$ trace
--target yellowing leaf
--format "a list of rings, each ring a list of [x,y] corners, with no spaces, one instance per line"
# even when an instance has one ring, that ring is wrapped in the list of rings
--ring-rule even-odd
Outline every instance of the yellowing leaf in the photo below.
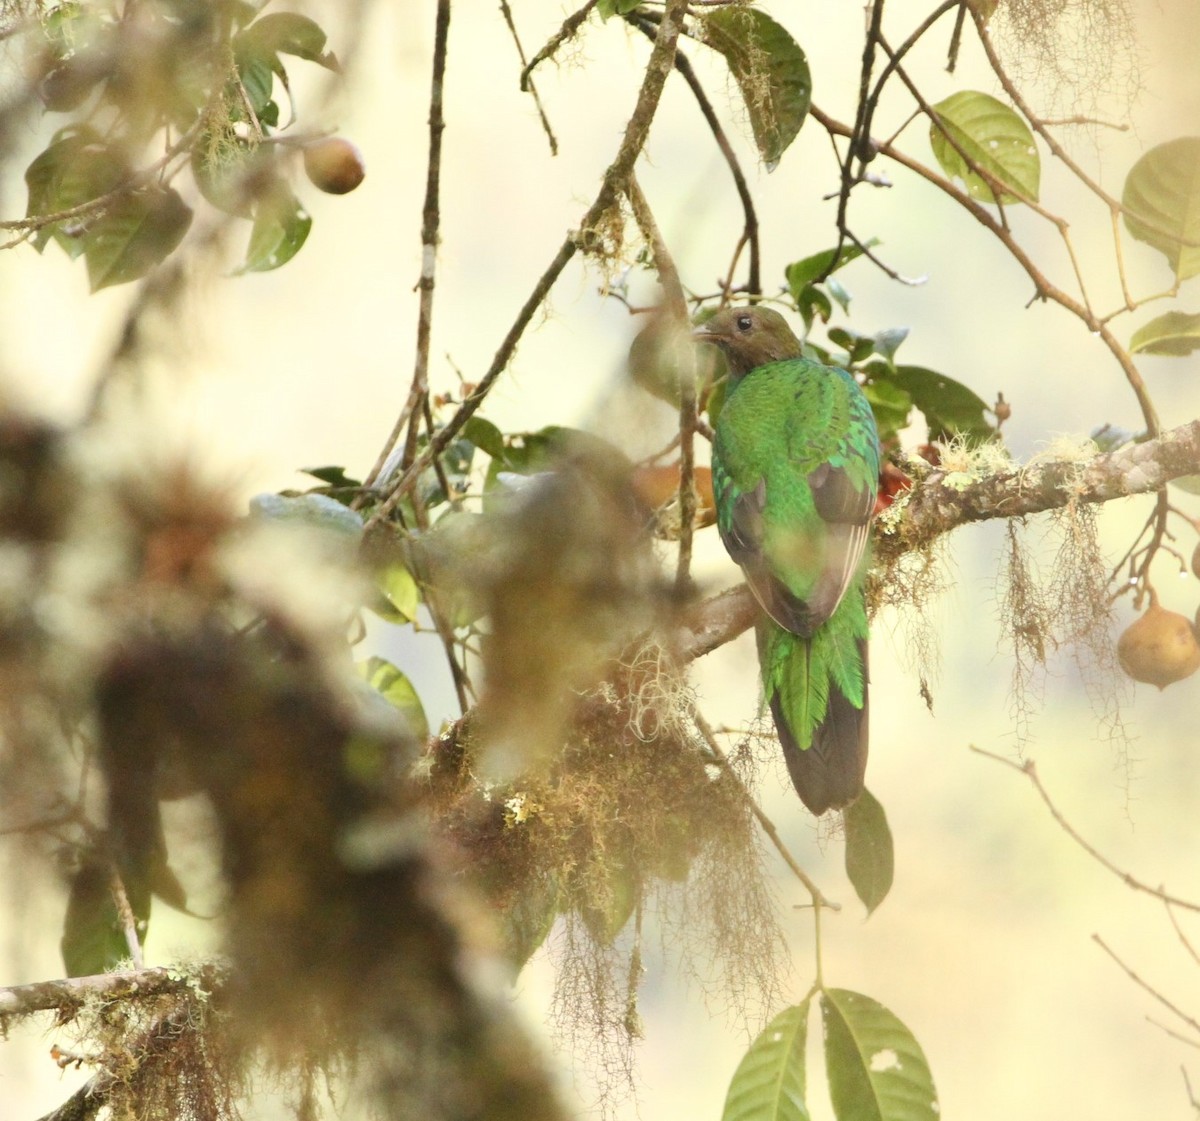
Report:
[[[930,141],[935,157],[948,177],[962,181],[971,197],[984,202],[1020,202],[1016,194],[1001,188],[998,199],[986,176],[991,176],[1002,188],[1007,187],[1036,202],[1040,183],[1040,160],[1032,133],[1024,121],[1013,109],[987,94],[967,90],[957,92],[933,107],[940,123],[930,124]]]
[[[1200,137],[1183,137],[1165,143],[1150,150],[1137,161],[1126,178],[1122,198],[1125,224],[1131,236],[1156,248],[1166,256],[1178,279],[1183,280],[1200,273]]]

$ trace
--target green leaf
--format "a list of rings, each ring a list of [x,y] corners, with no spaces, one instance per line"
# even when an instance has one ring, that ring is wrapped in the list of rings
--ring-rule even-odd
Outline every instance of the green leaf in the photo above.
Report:
[[[615,15],[623,15],[636,10],[643,0],[598,0],[597,7],[601,20],[605,21]]]
[[[83,242],[91,292],[142,278],[165,259],[181,242],[192,220],[192,211],[173,188],[150,187],[121,196],[85,232]]]
[[[599,892],[593,891],[587,902],[580,905],[579,912],[587,931],[597,943],[604,946],[611,946],[634,912],[641,894],[641,882],[634,867],[619,857],[596,855],[587,871],[588,886],[603,882],[603,889]]]
[[[361,487],[363,481],[347,475],[345,468],[340,466],[331,465],[325,466],[301,469],[303,473],[314,477],[331,487],[353,489]]]
[[[941,439],[958,434],[981,440],[990,438],[995,431],[984,416],[988,406],[980,397],[967,387],[947,376],[922,367],[900,365],[882,375],[907,393],[926,419],[931,439]]]
[[[806,1100],[806,1057],[807,1025],[811,1002],[809,997],[798,1005],[788,1008],[774,1018],[753,1042],[739,1064],[729,1087],[721,1121],[809,1121]]]
[[[870,915],[886,897],[893,883],[894,861],[893,841],[883,807],[865,788],[858,798],[843,813],[846,842],[845,866],[847,874],[858,896]]]
[[[1180,477],[1169,481],[1171,485],[1186,493],[1196,495],[1200,495],[1200,475],[1189,475]]]
[[[712,11],[702,21],[704,42],[722,54],[741,90],[759,153],[769,172],[775,169],[782,155],[797,135],[809,110],[812,91],[812,79],[804,52],[783,27],[760,10],[744,7],[731,7]]]
[[[880,1003],[867,996],[842,989],[824,989],[820,1000],[825,1033],[825,1054],[831,1101],[837,1121],[939,1121],[939,1108],[932,1077],[922,1049],[906,1026]]]
[[[800,291],[819,277],[827,277],[863,254],[863,249],[857,245],[847,242],[839,251],[836,246],[801,259],[790,264],[785,269],[785,278],[794,300],[798,300]],[[880,243],[878,239],[872,238],[866,242],[866,248],[872,248]]]
[[[58,132],[51,144],[30,163],[24,174],[28,191],[27,217],[49,214],[69,209],[109,193],[127,177],[127,168],[91,129],[69,127]],[[73,259],[84,251],[82,235],[85,218],[79,218],[78,233],[64,233],[61,223],[43,227],[34,235],[33,244],[40,253],[52,236]]]
[[[67,976],[85,976],[108,971],[130,956],[130,950],[112,893],[109,863],[94,852],[88,852],[71,880],[63,931],[60,946]],[[149,891],[129,893],[139,939],[144,938],[150,912],[151,901]]]
[[[294,12],[280,12],[265,15],[254,21],[235,37],[235,49],[248,49],[261,57],[283,53],[311,61],[330,69],[338,69],[337,58],[325,50],[327,37],[323,29],[309,17]]]
[[[930,140],[934,155],[947,177],[961,179],[971,197],[989,203],[997,201],[991,184],[970,165],[982,169],[1004,186],[1034,201],[1039,197],[1040,160],[1033,136],[1025,121],[1011,108],[990,95],[964,89],[933,106],[940,122],[930,125]],[[998,202],[1011,203],[1020,201],[1014,194],[1002,189]],[[970,160],[969,164],[946,137],[951,137]]]
[[[828,331],[829,340],[836,345],[846,350],[851,364],[865,360],[875,349],[875,336],[865,335],[848,328],[836,327]]]
[[[1200,273],[1200,137],[1183,137],[1165,143],[1150,150],[1133,165],[1126,179],[1122,197],[1125,225],[1131,236],[1156,248],[1166,256],[1178,280],[1183,280]]]
[[[1191,314],[1172,310],[1156,318],[1135,331],[1130,342],[1130,352],[1183,357],[1200,347],[1200,314]]]
[[[415,739],[422,742],[429,737],[429,726],[420,697],[408,677],[396,667],[382,657],[374,656],[358,664],[358,668],[364,679],[385,699],[398,710]]]
[[[887,442],[888,438],[906,427],[909,423],[913,402],[911,396],[901,387],[889,380],[870,379],[863,386],[863,391],[871,407],[877,423],[881,440]]]
[[[827,323],[832,315],[832,303],[825,290],[820,286],[813,284],[808,284],[802,288],[796,298],[796,306],[805,324],[806,331],[811,330],[814,320],[819,317],[823,323]]]
[[[303,245],[311,229],[312,220],[293,193],[281,185],[278,189],[259,201],[245,260],[238,273],[270,271],[279,267],[291,260]]]
[[[505,440],[502,432],[494,423],[478,416],[472,416],[466,422],[461,430],[462,436],[494,460],[504,460],[506,453]]]
[[[415,620],[420,602],[420,592],[418,583],[410,571],[402,565],[393,565],[379,574],[376,578],[380,590],[397,615],[393,620],[406,623]]]

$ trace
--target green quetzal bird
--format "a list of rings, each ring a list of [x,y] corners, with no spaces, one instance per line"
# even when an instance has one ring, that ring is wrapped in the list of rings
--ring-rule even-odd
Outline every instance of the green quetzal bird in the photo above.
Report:
[[[802,357],[801,344],[779,313],[759,306],[726,308],[697,330],[695,339],[719,346],[727,360],[730,381],[713,436],[712,473],[720,536],[765,614],[757,625],[758,654],[763,685],[793,783],[804,804],[816,815],[850,804],[862,791],[868,748],[867,620],[863,587],[868,539],[878,486],[881,453],[876,425],[869,403],[851,374]]]

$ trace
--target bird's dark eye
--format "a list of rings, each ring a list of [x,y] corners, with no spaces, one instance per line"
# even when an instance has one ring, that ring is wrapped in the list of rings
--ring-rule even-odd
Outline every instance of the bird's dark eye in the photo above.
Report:
[[[736,317],[735,323],[738,330],[744,332],[748,332],[751,328],[753,324],[752,316],[748,314],[743,314]]]

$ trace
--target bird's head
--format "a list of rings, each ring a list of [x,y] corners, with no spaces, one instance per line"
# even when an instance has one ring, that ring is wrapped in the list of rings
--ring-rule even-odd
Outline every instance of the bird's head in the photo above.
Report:
[[[715,315],[693,333],[694,340],[719,346],[726,357],[732,377],[739,378],[758,367],[773,362],[802,356],[801,343],[782,316],[770,308],[759,306],[728,307]]]

